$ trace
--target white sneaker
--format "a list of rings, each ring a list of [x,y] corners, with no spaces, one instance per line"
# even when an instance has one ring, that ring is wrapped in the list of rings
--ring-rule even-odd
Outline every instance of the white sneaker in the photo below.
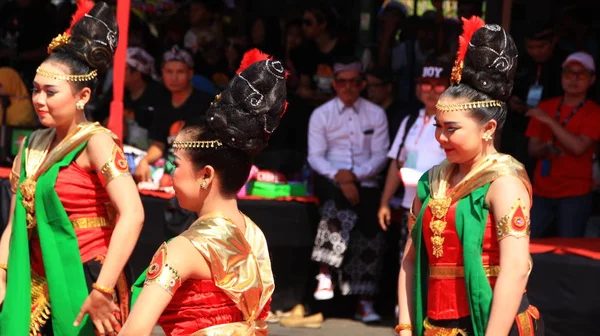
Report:
[[[334,296],[333,285],[332,280],[330,274],[319,273],[316,278],[318,281],[318,285],[316,290],[313,297],[317,300],[331,300]]]
[[[380,322],[381,318],[375,311],[373,307],[373,303],[370,301],[360,300],[358,310],[355,316],[356,319],[364,323],[373,323]]]

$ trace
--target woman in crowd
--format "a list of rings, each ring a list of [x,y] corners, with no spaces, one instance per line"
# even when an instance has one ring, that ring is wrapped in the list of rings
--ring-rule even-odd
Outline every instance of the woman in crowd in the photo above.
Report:
[[[241,67],[226,89],[215,100],[200,123],[185,125],[174,142],[176,170],[173,175],[174,188],[181,207],[197,212],[199,218],[188,230],[159,248],[145,274],[138,280],[134,289],[135,306],[120,335],[150,335],[157,320],[167,335],[267,335],[266,317],[269,310],[269,302],[274,289],[274,283],[266,241],[262,232],[251,220],[240,212],[237,205],[236,194],[245,183],[251,168],[252,158],[266,146],[268,139],[277,126],[286,106],[286,91],[285,72],[282,63],[268,59],[255,49],[244,57]]]
[[[17,127],[32,127],[36,125],[35,112],[33,108],[28,90],[19,74],[14,69],[7,67],[0,67],[0,119],[0,124],[4,123],[8,126]]]
[[[538,310],[529,304],[525,290],[531,265],[529,253],[529,213],[531,205],[531,186],[523,166],[511,157],[497,152],[492,141],[506,119],[506,101],[511,93],[517,60],[517,49],[511,37],[499,25],[486,25],[476,17],[465,22],[459,53],[452,76],[453,84],[442,95],[437,105],[436,122],[436,138],[446,154],[446,160],[431,169],[421,177],[411,211],[411,234],[406,247],[399,278],[399,323],[396,328],[398,335],[543,335],[543,325]]]
[[[33,86],[32,102],[42,125],[48,128],[35,132],[26,139],[13,165],[10,181],[16,195],[12,198],[11,217],[0,241],[0,300],[3,304],[0,316],[0,335],[73,335],[114,334],[128,314],[129,288],[123,270],[137,241],[143,222],[143,209],[138,192],[117,139],[112,133],[98,124],[86,122],[84,111],[97,83],[97,76],[111,65],[117,42],[117,26],[111,9],[104,3],[78,1],[78,8],[70,29],[53,40],[49,47],[50,56],[38,67]]]

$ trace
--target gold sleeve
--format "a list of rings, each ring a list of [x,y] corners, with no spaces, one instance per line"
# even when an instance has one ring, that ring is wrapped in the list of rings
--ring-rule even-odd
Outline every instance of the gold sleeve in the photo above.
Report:
[[[123,152],[121,148],[114,143],[110,159],[102,166],[99,176],[104,187],[105,186],[117,177],[130,175],[129,167],[127,161]]]
[[[498,221],[496,226],[497,232],[497,237],[498,241],[510,236],[518,238],[528,237],[530,233],[530,220],[527,209],[525,207],[521,199],[517,199],[511,208],[509,214],[505,215]]]
[[[159,248],[153,257],[150,265],[147,270],[146,275],[145,285],[157,284],[171,295],[173,295],[182,284],[178,271],[168,262],[167,244],[163,243]]]

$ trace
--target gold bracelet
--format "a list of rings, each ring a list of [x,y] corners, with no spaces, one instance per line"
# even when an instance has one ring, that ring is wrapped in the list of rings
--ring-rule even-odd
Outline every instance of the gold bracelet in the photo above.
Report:
[[[395,328],[395,330],[396,334],[400,334],[401,331],[406,330],[412,330],[412,325],[410,324],[398,324]]]
[[[93,283],[92,288],[104,294],[112,296],[115,292],[115,290],[110,288],[101,286],[96,283]]]
[[[3,269],[7,271],[7,264],[0,264],[0,269]]]

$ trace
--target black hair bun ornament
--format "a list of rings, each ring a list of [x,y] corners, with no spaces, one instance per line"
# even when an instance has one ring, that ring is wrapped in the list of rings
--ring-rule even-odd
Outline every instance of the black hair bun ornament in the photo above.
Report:
[[[222,93],[218,95],[207,112],[207,120],[210,127],[216,132],[218,137],[229,146],[241,149],[252,155],[256,155],[267,145],[269,137],[277,127],[287,107],[286,96],[286,81],[287,73],[280,61],[275,60],[255,48],[245,54],[237,73]]]
[[[465,57],[462,77],[464,82],[475,89],[484,93],[498,100],[505,101],[510,97],[514,83],[514,79],[517,68],[518,51],[513,39],[503,28],[495,24],[488,24],[476,31],[473,35],[469,43]]]

